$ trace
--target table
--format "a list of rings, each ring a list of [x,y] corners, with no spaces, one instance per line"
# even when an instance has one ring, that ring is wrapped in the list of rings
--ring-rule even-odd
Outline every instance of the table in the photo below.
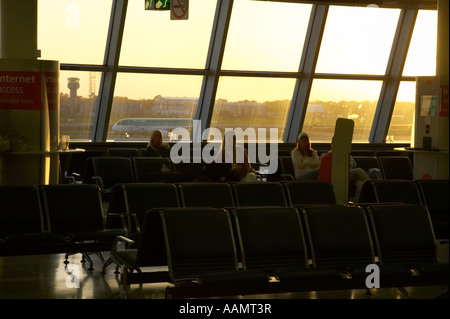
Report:
[[[414,158],[413,169],[413,173],[414,179],[420,179],[432,177],[430,178],[435,179],[449,179],[449,150],[427,150],[420,148],[395,148],[395,150],[399,150],[408,152],[413,153]]]

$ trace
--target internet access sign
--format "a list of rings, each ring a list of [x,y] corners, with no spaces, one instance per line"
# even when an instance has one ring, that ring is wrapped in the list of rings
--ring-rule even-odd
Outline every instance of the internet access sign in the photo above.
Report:
[[[170,19],[173,20],[188,20],[189,10],[189,0],[171,0],[171,12]]]

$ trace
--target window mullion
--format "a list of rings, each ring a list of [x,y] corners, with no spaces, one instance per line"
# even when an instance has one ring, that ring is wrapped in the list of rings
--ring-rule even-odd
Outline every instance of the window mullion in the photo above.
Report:
[[[303,76],[301,78],[297,79],[290,108],[288,113],[283,140],[285,143],[292,143],[296,141],[298,133],[301,129],[305,116],[308,103],[311,86],[312,86],[313,76],[317,62],[321,41],[323,34],[327,15],[329,7],[328,5],[318,5],[314,4],[312,8],[307,32],[301,60],[300,64],[299,71]]]
[[[92,135],[92,140],[96,142],[105,141],[107,134],[110,115],[113,101],[116,78],[124,27],[128,0],[114,0],[112,7],[110,23],[104,61],[107,71],[102,73],[99,91],[99,97],[97,101],[97,106],[95,112],[95,117]]]
[[[389,60],[387,66],[386,75],[389,76],[389,80],[383,82],[382,88],[380,94],[369,138],[369,143],[382,143],[385,141],[394,107],[405,63],[417,16],[419,10],[402,10],[394,39]]]

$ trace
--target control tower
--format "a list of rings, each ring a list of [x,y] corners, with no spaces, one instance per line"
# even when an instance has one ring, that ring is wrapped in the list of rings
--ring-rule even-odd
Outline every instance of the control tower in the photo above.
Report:
[[[68,87],[70,90],[70,113],[77,113],[79,112],[78,108],[77,99],[77,92],[80,86],[79,80],[81,80],[79,78],[75,77],[71,77],[69,78],[68,79]]]

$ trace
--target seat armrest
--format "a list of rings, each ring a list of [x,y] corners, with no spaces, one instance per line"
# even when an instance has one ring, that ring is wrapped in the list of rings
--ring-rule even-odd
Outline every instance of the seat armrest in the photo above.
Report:
[[[98,176],[93,176],[91,177],[100,188],[103,191],[105,189],[104,184],[102,177]]]
[[[125,221],[125,217],[129,217],[133,218],[133,222],[135,223],[136,230],[138,234],[140,233],[140,229],[139,222],[137,218],[137,215],[133,213],[107,213],[107,217],[111,216],[112,217],[119,217],[121,220],[125,231],[129,234],[131,233],[131,229],[130,224]]]
[[[121,243],[125,243],[131,246],[135,244],[135,241],[131,239],[124,236],[117,236],[114,240],[111,250],[111,256],[115,255],[118,249],[118,245]]]

